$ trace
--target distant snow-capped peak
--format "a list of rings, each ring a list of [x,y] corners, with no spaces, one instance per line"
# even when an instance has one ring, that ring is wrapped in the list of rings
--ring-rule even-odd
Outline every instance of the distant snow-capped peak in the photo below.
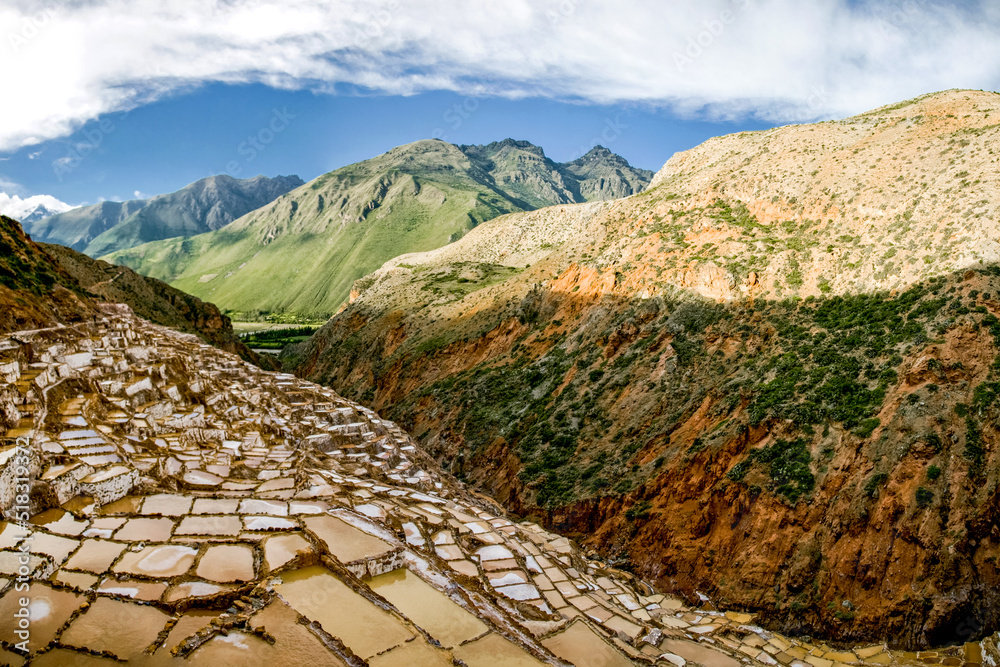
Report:
[[[34,222],[50,216],[70,210],[77,207],[65,203],[50,195],[35,195],[23,199],[16,195],[9,195],[4,192],[0,192],[0,213],[24,223]]]

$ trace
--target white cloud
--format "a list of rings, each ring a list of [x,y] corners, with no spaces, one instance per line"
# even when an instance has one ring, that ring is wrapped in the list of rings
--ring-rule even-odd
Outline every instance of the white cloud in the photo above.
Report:
[[[22,199],[17,195],[9,195],[5,192],[0,192],[0,214],[19,220],[26,218],[42,207],[52,214],[64,212],[76,207],[65,203],[50,195],[36,195]],[[4,185],[11,185],[7,181]]]
[[[151,195],[149,195],[145,194],[138,190],[135,190],[133,194],[134,198],[137,199],[147,199],[151,197]]]
[[[0,132],[0,152],[68,134],[101,114],[129,109],[205,82],[261,82],[280,87],[329,91],[339,84],[351,84],[387,94],[409,94],[429,90],[450,90],[479,95],[540,96],[600,103],[637,102],[710,117],[758,117],[774,120],[800,120],[845,115],[934,90],[1000,87],[1000,6],[989,0],[947,3],[936,0],[852,2],[845,0],[696,0],[666,3],[649,0],[499,0],[489,3],[455,3],[436,0],[336,0],[320,3],[313,0],[92,0],[82,3],[50,0],[42,11],[34,0],[8,0],[0,10],[0,52],[4,52],[6,91],[17,91],[17,102],[6,105]]]

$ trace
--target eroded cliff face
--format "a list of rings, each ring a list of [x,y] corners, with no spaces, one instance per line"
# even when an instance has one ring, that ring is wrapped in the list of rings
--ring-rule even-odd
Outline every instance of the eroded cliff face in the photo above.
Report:
[[[733,305],[621,297],[626,288],[610,273],[573,266],[546,287],[529,290],[514,308],[470,311],[454,340],[407,345],[407,326],[399,311],[370,319],[358,311],[332,321],[300,366],[305,375],[322,377],[347,395],[364,400],[402,424],[445,466],[516,511],[569,535],[672,592],[755,611],[772,627],[846,641],[889,640],[900,646],[918,647],[976,638],[997,627],[1000,591],[996,432],[996,371],[1000,278],[988,272],[968,272],[892,295]]]

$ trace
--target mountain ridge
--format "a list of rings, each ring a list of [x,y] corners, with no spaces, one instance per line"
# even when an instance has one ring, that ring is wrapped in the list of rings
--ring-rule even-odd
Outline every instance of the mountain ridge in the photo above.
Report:
[[[74,209],[53,216],[26,222],[28,232],[37,240],[67,246],[91,256],[97,256],[150,241],[195,234],[218,229],[244,214],[266,204],[302,183],[298,176],[280,176],[272,178],[258,176],[248,179],[236,179],[227,175],[217,175],[200,179],[175,192],[122,202],[107,201]]]
[[[479,147],[460,147],[437,140],[425,140],[394,148],[380,156],[327,173],[219,230],[208,234],[147,244],[109,255],[105,258],[168,282],[185,291],[219,303],[232,312],[290,312],[318,318],[329,317],[347,300],[353,281],[379,268],[387,259],[411,252],[438,248],[463,236],[486,219],[528,208],[577,200],[582,182],[595,197],[611,193],[618,187],[641,187],[652,173],[641,170],[623,171],[624,180],[611,185],[600,182],[600,176],[578,179],[544,156],[544,152],[530,143],[508,140]],[[623,161],[615,160],[612,167],[622,172]]]

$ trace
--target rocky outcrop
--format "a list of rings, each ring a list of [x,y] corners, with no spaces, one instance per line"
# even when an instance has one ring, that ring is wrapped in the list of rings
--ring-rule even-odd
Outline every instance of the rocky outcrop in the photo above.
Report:
[[[65,247],[34,243],[14,220],[0,216],[0,307],[0,332],[49,327],[58,324],[72,324],[96,317],[98,302],[124,303],[156,323],[198,335],[211,344],[240,355],[253,363],[275,366],[271,359],[261,359],[244,345],[235,334],[229,320],[216,307],[155,280],[141,276],[130,270],[95,260]]]
[[[94,303],[83,289],[46,253],[25,234],[17,222],[4,216],[0,216],[0,332],[48,326],[55,322],[71,322],[94,316],[96,312]]]
[[[647,188],[653,175],[651,171],[633,168],[627,161],[599,144],[579,158],[562,165],[564,170],[574,175],[579,181],[579,190],[584,201],[593,201],[619,199],[637,194]]]

